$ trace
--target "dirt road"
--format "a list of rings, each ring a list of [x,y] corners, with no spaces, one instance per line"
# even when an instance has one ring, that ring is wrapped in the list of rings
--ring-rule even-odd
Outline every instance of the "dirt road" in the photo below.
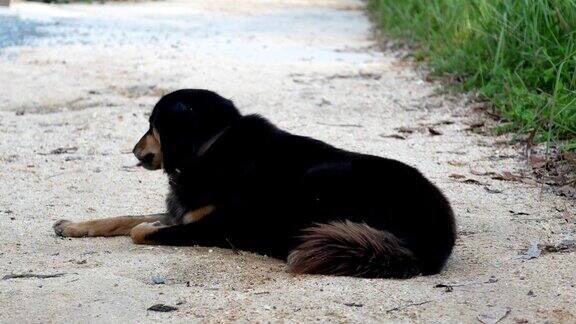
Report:
[[[479,130],[473,104],[465,97],[446,96],[394,53],[382,53],[372,37],[370,24],[359,1],[253,0],[243,1],[208,0],[53,6],[30,3],[15,3],[10,9],[0,8],[0,276],[15,274],[63,275],[50,278],[6,278],[0,281],[0,322],[60,322],[247,321],[338,322],[427,321],[470,322],[502,318],[506,322],[576,322],[576,252],[544,253],[527,261],[518,256],[534,243],[553,244],[576,238],[574,204],[532,183],[515,178],[527,170],[519,151],[502,143],[506,137],[486,137],[468,129]],[[162,211],[167,182],[162,173],[135,169],[131,148],[147,127],[147,114],[161,93],[184,87],[208,88],[234,100],[244,113],[261,113],[282,127],[296,133],[316,137],[344,148],[395,158],[417,167],[444,190],[456,210],[460,234],[455,252],[443,274],[406,280],[379,280],[289,275],[283,263],[263,256],[217,249],[134,246],[127,238],[67,240],[55,236],[50,226],[59,218],[75,220],[126,214],[142,214]],[[146,310],[158,302],[178,308],[167,313]],[[152,276],[159,276],[165,284],[153,284]]]

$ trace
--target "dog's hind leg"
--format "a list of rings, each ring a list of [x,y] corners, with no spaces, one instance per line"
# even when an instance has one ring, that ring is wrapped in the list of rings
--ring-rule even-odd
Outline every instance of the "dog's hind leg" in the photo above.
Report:
[[[164,223],[166,219],[166,214],[151,214],[153,215],[133,216],[123,216],[76,222],[72,222],[67,220],[58,220],[53,226],[55,233],[60,236],[67,237],[96,237],[100,236],[104,237],[119,236],[128,236],[133,228],[138,225],[144,223],[150,223],[157,222]]]

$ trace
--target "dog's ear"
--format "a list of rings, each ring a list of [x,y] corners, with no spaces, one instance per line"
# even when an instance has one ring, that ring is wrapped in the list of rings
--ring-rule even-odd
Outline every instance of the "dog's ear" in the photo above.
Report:
[[[163,154],[163,167],[165,172],[172,173],[176,169],[180,169],[195,157],[200,148],[206,140],[210,138],[216,130],[213,130],[213,120],[207,116],[204,107],[199,107],[187,102],[178,102],[170,107],[170,113],[164,115],[163,125],[163,131],[160,131],[161,147]]]

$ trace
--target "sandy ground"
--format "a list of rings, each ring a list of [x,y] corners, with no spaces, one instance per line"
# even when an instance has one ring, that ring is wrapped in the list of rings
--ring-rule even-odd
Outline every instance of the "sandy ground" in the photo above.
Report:
[[[488,137],[466,130],[481,117],[471,112],[476,105],[465,97],[446,96],[394,53],[382,53],[371,36],[370,24],[359,1],[211,0],[52,6],[22,2],[0,11],[0,274],[64,274],[55,278],[0,279],[0,322],[226,322],[230,321],[349,322],[413,321],[418,322],[471,322],[504,316],[503,322],[576,322],[576,253],[548,253],[526,261],[518,257],[533,243],[556,243],[576,237],[574,203],[553,195],[540,185],[494,179],[485,172],[526,174],[526,164],[518,150],[504,144],[504,138]],[[460,235],[453,256],[443,274],[406,280],[374,280],[312,276],[291,276],[282,262],[253,254],[198,247],[183,248],[135,246],[126,238],[64,239],[55,236],[50,225],[59,218],[78,220],[128,214],[162,212],[167,183],[162,173],[136,169],[130,149],[147,127],[147,114],[160,94],[183,87],[210,88],[234,100],[244,113],[262,113],[280,126],[299,134],[314,136],[344,148],[399,159],[417,167],[444,190],[456,210]],[[163,313],[146,310],[157,302],[177,307],[176,311]],[[153,284],[151,276],[162,276],[166,284]],[[442,133],[433,137],[428,127]]]

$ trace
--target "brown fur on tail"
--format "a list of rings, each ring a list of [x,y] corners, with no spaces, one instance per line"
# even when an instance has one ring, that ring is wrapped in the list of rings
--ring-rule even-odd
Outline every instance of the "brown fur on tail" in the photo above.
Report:
[[[414,276],[420,273],[417,261],[410,250],[402,246],[400,240],[391,233],[373,228],[364,223],[357,223],[349,221],[340,221],[324,224],[320,224],[306,229],[302,238],[303,242],[291,252],[288,258],[288,267],[290,272],[296,273],[340,275],[373,278],[405,278]]]

